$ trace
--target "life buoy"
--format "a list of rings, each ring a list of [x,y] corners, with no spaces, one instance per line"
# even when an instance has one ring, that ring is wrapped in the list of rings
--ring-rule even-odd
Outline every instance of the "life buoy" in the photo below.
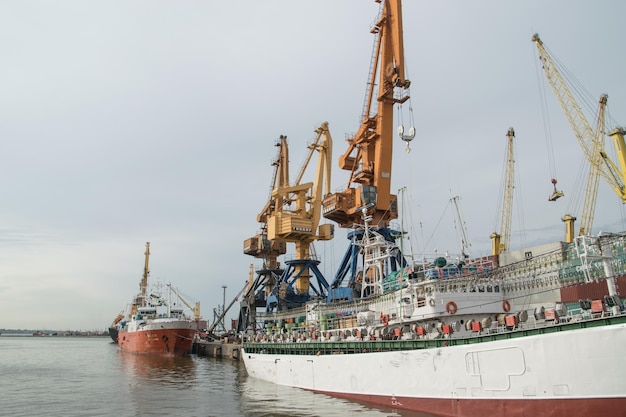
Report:
[[[429,305],[433,307],[434,307],[436,303],[434,299],[432,297],[429,301]]]
[[[509,312],[511,308],[510,304],[508,300],[504,300],[502,303],[502,307],[505,312]]]
[[[451,301],[446,304],[446,310],[449,314],[453,314],[452,315],[456,313],[458,309],[458,307],[456,303],[452,301]]]
[[[383,325],[388,325],[389,319],[388,315],[382,315],[381,320]]]

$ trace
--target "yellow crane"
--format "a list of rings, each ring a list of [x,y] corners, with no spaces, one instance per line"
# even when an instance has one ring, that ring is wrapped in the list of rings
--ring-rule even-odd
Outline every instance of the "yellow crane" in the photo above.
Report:
[[[326,121],[315,130],[316,138],[308,147],[309,151],[302,167],[293,185],[281,184],[272,191],[272,200],[275,205],[266,216],[267,223],[267,236],[270,241],[290,242],[295,243],[296,248],[295,255],[295,260],[308,260],[310,256],[310,248],[312,243],[317,240],[330,240],[333,236],[333,225],[329,224],[320,225],[323,198],[330,190],[332,150],[332,138]],[[302,264],[295,273],[298,277],[296,284],[296,292],[300,294],[308,293],[310,275],[307,265]],[[316,174],[313,182],[302,183],[303,177],[315,152],[319,154]]]
[[[604,149],[605,129],[605,108],[609,97],[605,94],[600,97],[595,128],[592,128],[563,77],[557,65],[548,52],[538,34],[534,34],[532,40],[537,47],[544,72],[548,81],[560,104],[571,126],[589,165],[589,174],[585,191],[584,206],[579,228],[579,235],[586,235],[591,233],[595,210],[599,178],[601,175],[613,189],[623,203],[626,203],[626,144],[624,140],[624,130],[620,128],[613,129],[609,134],[612,138],[619,163],[619,167],[609,158]],[[574,238],[574,230],[573,223],[577,218],[567,213],[563,219],[566,224],[566,242],[572,242]]]
[[[330,224],[319,225],[322,215],[322,199],[330,192],[332,149],[332,138],[326,121],[315,130],[316,136],[308,148],[305,160],[293,184],[289,181],[289,150],[286,136],[281,136],[277,145],[279,149],[274,165],[271,195],[256,219],[262,224],[262,232],[244,242],[244,253],[259,258],[264,258],[266,262],[263,268],[257,271],[257,279],[249,281],[250,290],[246,294],[248,315],[254,314],[257,303],[264,303],[267,309],[287,307],[306,301],[311,287],[321,296],[326,290],[328,284],[317,267],[318,262],[312,255],[312,243],[318,240],[331,240],[334,234],[334,226]],[[295,243],[295,257],[285,262],[286,268],[281,270],[277,259],[279,255],[286,254],[286,243]],[[316,152],[318,154],[317,169],[313,182],[303,182],[303,178]],[[311,276],[317,277],[318,288],[311,285]],[[264,289],[264,297],[255,292],[262,285]]]
[[[280,274],[280,265],[278,261],[278,257],[286,253],[286,242],[278,240],[272,240],[268,239],[267,230],[267,220],[273,214],[276,209],[282,207],[284,203],[282,200],[279,201],[272,191],[281,187],[285,187],[289,185],[289,154],[287,141],[287,137],[281,135],[276,144],[278,148],[277,157],[272,163],[274,170],[271,185],[270,195],[267,202],[257,216],[257,221],[262,224],[260,233],[244,241],[244,254],[250,255],[263,260],[263,264],[258,281],[262,281],[265,286],[266,297],[271,292],[276,280],[275,276]],[[251,286],[253,281],[250,280]]]
[[[401,4],[400,0],[377,0],[382,6],[382,11],[371,32],[376,35],[375,47],[370,70],[365,104],[360,126],[355,136],[347,140],[348,148],[339,159],[339,167],[350,172],[350,177],[347,189],[330,195],[323,200],[324,217],[338,223],[340,227],[351,227],[362,222],[360,208],[372,203],[372,224],[378,227],[387,227],[390,221],[398,217],[397,196],[391,193],[392,154],[394,129],[393,122],[394,105],[404,103],[409,99],[408,90],[410,82],[405,76],[405,71]],[[398,131],[402,139],[409,142],[415,133],[413,126],[405,136],[401,126]],[[378,105],[374,115],[374,103]]]
[[[498,255],[502,252],[509,250],[512,213],[513,205],[513,196],[515,176],[514,167],[515,164],[513,140],[515,136],[514,128],[510,127],[507,132],[507,141],[506,164],[504,183],[503,198],[501,216],[500,235],[496,232],[492,233],[491,237],[492,243],[492,255]]]

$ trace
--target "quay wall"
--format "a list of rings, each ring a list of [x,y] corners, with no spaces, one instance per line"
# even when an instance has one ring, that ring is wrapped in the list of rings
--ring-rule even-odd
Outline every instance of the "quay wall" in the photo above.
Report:
[[[236,343],[222,340],[214,341],[201,340],[193,343],[193,353],[195,353],[199,356],[209,357],[224,358],[236,360],[239,360],[241,351],[241,343]]]

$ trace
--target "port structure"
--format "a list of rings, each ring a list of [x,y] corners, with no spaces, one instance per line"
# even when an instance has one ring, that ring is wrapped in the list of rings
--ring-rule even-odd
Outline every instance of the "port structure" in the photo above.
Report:
[[[314,254],[313,243],[318,240],[331,240],[334,234],[334,224],[320,224],[323,196],[329,193],[331,177],[332,138],[326,121],[315,130],[316,137],[308,147],[309,152],[293,184],[289,181],[289,157],[287,136],[280,136],[278,144],[278,156],[273,164],[275,168],[272,183],[272,188],[269,199],[257,217],[257,221],[262,224],[261,233],[244,242],[244,253],[267,260],[257,274],[252,284],[252,293],[256,301],[254,307],[260,306],[259,301],[264,300],[266,311],[277,311],[299,306],[308,300],[312,296],[325,297],[329,285],[318,267],[320,262]],[[318,156],[317,168],[313,182],[303,182],[304,176],[316,152]],[[286,243],[295,243],[295,252],[293,259],[284,260],[285,268],[281,268],[277,260],[278,256],[286,254]],[[248,311],[252,311],[253,306],[249,303]]]
[[[362,208],[367,207],[373,229],[391,242],[401,236],[401,231],[390,229],[390,221],[398,217],[397,196],[391,193],[392,166],[394,127],[394,106],[403,104],[410,98],[409,91],[410,82],[405,76],[405,69],[401,1],[397,0],[379,1],[381,5],[380,13],[370,32],[375,35],[374,45],[368,78],[365,101],[359,128],[355,135],[347,140],[348,148],[339,158],[339,168],[350,172],[349,180],[345,189],[327,196],[323,202],[323,216],[344,228],[354,228],[348,235],[351,243],[332,282],[329,298],[345,298],[350,296],[346,287],[342,288],[346,277],[350,276],[349,287],[357,275],[359,251],[358,242],[363,239]],[[415,129],[411,126],[406,135],[402,124],[397,129],[400,138],[408,144],[415,136]],[[397,259],[399,265],[403,265],[404,259],[399,255]]]
[[[600,175],[602,176],[618,196],[622,202],[626,204],[626,144],[624,140],[624,129],[620,127],[613,128],[608,134],[612,139],[619,163],[619,167],[610,159],[605,150],[604,145],[606,132],[605,119],[605,110],[608,98],[605,93],[600,96],[595,125],[592,129],[562,73],[567,73],[567,69],[553,59],[538,34],[534,34],[531,39],[536,44],[542,68],[547,79],[566,116],[583,152],[589,168],[581,219],[580,219],[578,236],[590,235],[592,231]],[[567,213],[562,219],[566,224],[566,242],[571,243],[574,239],[574,228],[573,224],[577,217]]]
[[[502,208],[500,214],[500,233],[494,232],[491,234],[492,246],[492,255],[498,255],[503,252],[510,250],[511,223],[513,207],[513,196],[515,185],[515,162],[514,143],[515,133],[512,127],[507,130],[507,143],[506,154],[505,175],[503,183],[503,191]]]

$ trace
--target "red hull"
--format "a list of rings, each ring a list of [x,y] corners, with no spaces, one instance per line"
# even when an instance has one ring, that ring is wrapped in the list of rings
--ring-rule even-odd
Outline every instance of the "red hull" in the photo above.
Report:
[[[134,332],[120,331],[118,337],[118,343],[122,351],[140,354],[147,354],[172,357],[189,355],[191,353],[194,337],[196,330],[188,328],[172,328],[168,329],[142,330]]]
[[[500,399],[480,400],[458,399],[408,398],[367,395],[358,395],[339,393],[321,392],[331,396],[375,404],[394,409],[402,409],[431,414],[435,416],[448,417],[476,417],[495,416],[518,417],[564,417],[616,416],[622,415],[626,409],[626,398],[587,398],[571,399],[573,398],[535,400],[531,399],[524,400]]]

